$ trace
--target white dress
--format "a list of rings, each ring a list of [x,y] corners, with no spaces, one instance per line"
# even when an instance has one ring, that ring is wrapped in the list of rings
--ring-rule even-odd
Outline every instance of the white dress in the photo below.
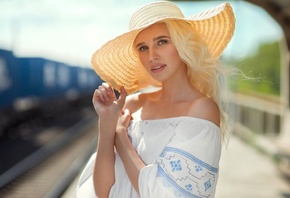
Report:
[[[203,197],[214,197],[218,177],[219,163],[221,152],[221,133],[220,128],[213,123],[209,121],[197,118],[184,117],[179,117],[153,120],[131,121],[130,125],[128,128],[128,134],[136,151],[146,165],[141,171],[139,175],[139,185],[140,197],[135,191],[127,175],[121,160],[117,153],[115,164],[115,182],[110,191],[109,198],[159,198],[182,197],[192,197],[196,198]],[[96,198],[94,191],[92,177],[92,173],[95,157],[94,153],[82,173],[77,186],[76,198]]]

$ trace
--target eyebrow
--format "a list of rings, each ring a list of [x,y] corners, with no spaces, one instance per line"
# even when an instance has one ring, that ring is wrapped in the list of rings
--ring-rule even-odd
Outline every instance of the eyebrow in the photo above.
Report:
[[[159,40],[165,38],[171,38],[168,36],[162,35],[160,36],[159,36],[155,38],[153,38],[153,41]],[[138,47],[143,45],[146,43],[142,42],[140,44],[139,42],[136,46],[137,49]]]

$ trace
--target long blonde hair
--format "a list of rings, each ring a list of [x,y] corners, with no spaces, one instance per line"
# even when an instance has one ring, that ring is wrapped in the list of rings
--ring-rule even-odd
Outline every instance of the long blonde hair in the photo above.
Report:
[[[227,114],[221,99],[222,91],[222,82],[224,78],[224,72],[225,70],[219,59],[211,55],[205,43],[199,34],[194,27],[185,21],[169,20],[165,20],[164,22],[166,25],[172,40],[181,58],[187,65],[187,73],[191,84],[198,90],[203,94],[210,98],[214,100],[218,106],[220,111],[221,128],[223,140],[225,140],[228,135],[228,131]]]

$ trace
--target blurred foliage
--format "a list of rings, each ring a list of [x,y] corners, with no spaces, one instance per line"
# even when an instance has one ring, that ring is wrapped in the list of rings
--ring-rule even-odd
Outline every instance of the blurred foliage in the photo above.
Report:
[[[229,78],[229,85],[231,90],[237,92],[250,93],[257,92],[263,94],[280,95],[280,85],[281,55],[279,44],[279,41],[275,42],[262,44],[253,55],[240,59],[229,61],[232,63],[241,71],[246,75],[246,78],[242,77],[237,79]]]

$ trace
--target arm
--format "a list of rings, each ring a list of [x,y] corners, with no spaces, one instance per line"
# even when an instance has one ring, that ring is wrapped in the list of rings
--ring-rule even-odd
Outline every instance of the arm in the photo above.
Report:
[[[158,148],[161,152],[156,162],[143,168],[139,175],[139,188],[140,194],[144,197],[161,197],[159,198],[172,197],[176,193],[181,197],[213,197],[216,185],[218,174],[218,166],[220,155],[221,144],[220,143],[220,129],[215,125],[205,120],[200,120],[193,118],[184,118],[184,121],[179,122],[173,130],[174,133],[172,134],[169,127],[164,133],[171,133],[172,135],[168,142],[164,142],[160,141],[160,147]]]
[[[110,129],[107,128],[108,125],[104,124],[103,125],[103,121],[100,117],[99,122],[99,126],[98,128],[99,132],[98,137],[98,142],[96,156],[95,164],[93,174],[94,187],[96,195],[101,198],[104,197],[108,197],[108,196],[110,189],[114,182],[114,175],[115,177],[114,168],[115,157],[113,140],[114,136],[110,137],[103,134],[110,134]]]
[[[117,127],[117,132],[115,140],[115,145],[123,163],[128,176],[134,188],[141,197],[158,197],[162,198],[171,197],[176,193],[188,196],[195,196],[204,195],[209,197],[213,197],[217,180],[218,170],[218,164],[220,156],[220,132],[218,127],[208,121],[186,118],[175,127],[168,127],[163,133],[169,134],[168,142],[160,140],[159,144],[156,148],[157,153],[161,152],[155,163],[145,165],[136,153],[130,142],[124,129]],[[144,141],[151,141],[149,137],[145,137]],[[150,142],[145,142],[146,146],[150,146]]]
[[[115,160],[114,145],[116,126],[119,114],[121,113],[126,97],[126,93],[124,89],[121,89],[120,98],[117,100],[112,88],[105,83],[94,92],[93,101],[94,107],[99,117],[98,136],[98,144],[97,148],[95,164],[93,172],[93,179],[94,187],[96,195],[100,198],[104,197],[108,197],[110,189],[113,184],[115,180],[114,165]]]
[[[164,152],[160,157],[156,164],[145,165],[144,163],[136,152],[128,137],[127,130],[131,118],[129,110],[125,110],[124,114],[120,115],[116,129],[115,144],[118,153],[122,161],[128,176],[136,192],[142,197],[171,197],[173,192],[169,188],[164,186],[163,182],[167,183],[173,186],[184,186],[179,183],[170,183],[171,180],[184,181],[178,178],[183,175],[187,178],[191,178],[183,171],[174,171],[174,177],[169,176],[168,170],[171,170],[171,162],[178,162],[177,165],[182,162],[185,167],[187,162],[191,170],[195,170],[195,167],[203,165],[208,161],[212,161],[215,166],[213,169],[209,164],[203,169],[204,171],[209,167],[209,172],[216,171],[217,164],[216,163],[219,158],[220,147],[219,136],[218,126],[214,126],[211,131],[205,131],[207,127],[196,128],[196,126],[190,124],[182,127],[178,133],[174,136],[165,148]],[[202,115],[209,120],[207,111],[203,111],[203,113],[197,116],[203,118]],[[157,178],[162,178],[162,174],[164,177],[162,182],[157,182]],[[174,189],[175,192],[180,190],[183,191],[183,187]],[[216,183],[215,178],[212,184],[213,190]],[[168,160],[166,153],[172,153]],[[216,112],[212,110],[212,108],[208,108],[212,112]],[[194,159],[198,159],[196,164]],[[199,164],[200,160],[204,161],[200,164]],[[216,172],[208,174],[217,174]],[[185,161],[184,161],[187,157],[189,158]]]
[[[128,137],[127,130],[127,128],[129,124],[131,116],[129,111],[127,108],[124,112],[124,114],[120,116],[116,130],[115,145],[118,153],[123,163],[128,176],[134,188],[139,195],[139,193],[138,180],[140,171],[145,167],[145,165],[136,152],[131,143]]]

